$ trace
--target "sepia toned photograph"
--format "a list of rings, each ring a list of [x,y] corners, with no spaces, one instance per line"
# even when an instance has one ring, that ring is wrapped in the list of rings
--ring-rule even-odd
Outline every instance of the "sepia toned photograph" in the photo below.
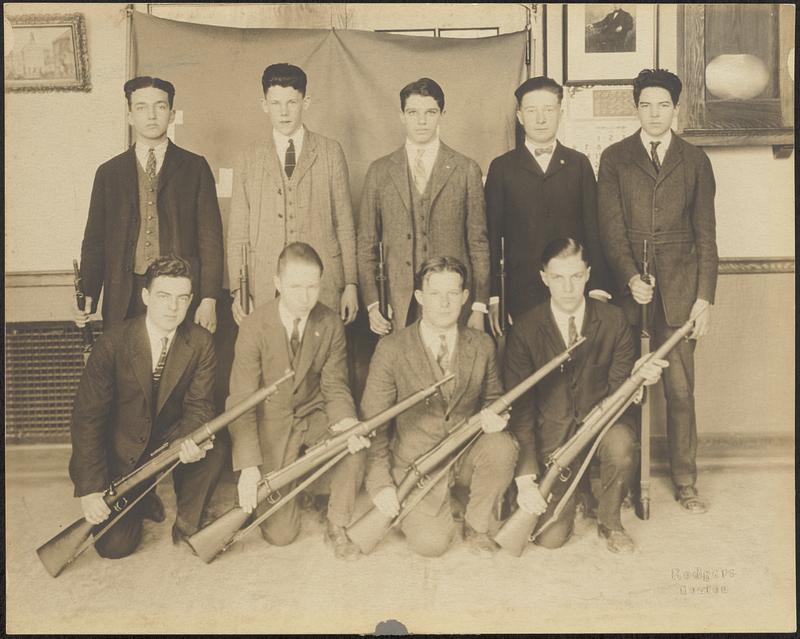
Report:
[[[9,635],[578,634],[796,633],[794,6],[778,4],[312,3],[25,3],[4,4],[5,105],[4,629]]]

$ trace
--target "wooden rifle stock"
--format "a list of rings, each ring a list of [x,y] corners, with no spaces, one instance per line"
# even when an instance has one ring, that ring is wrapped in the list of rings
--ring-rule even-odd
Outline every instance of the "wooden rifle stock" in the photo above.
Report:
[[[73,264],[74,286],[76,301],[79,310],[85,311],[86,299],[82,286],[82,280],[77,260],[73,259]],[[83,354],[84,364],[86,364],[93,347],[94,339],[91,325],[88,321],[82,329],[83,347]]]
[[[378,245],[378,261],[376,279],[378,291],[379,311],[384,319],[389,319],[388,312],[387,278],[385,266],[385,256],[383,242],[379,240]]]
[[[499,323],[501,331],[505,335],[507,328],[507,316],[506,293],[506,276],[505,253],[505,238],[501,236],[500,241],[499,278],[500,280],[499,293],[499,303],[498,307],[499,319]]]
[[[289,371],[271,385],[260,389],[245,400],[204,424],[185,437],[175,441],[153,454],[150,459],[128,475],[113,482],[102,497],[113,513],[121,513],[129,502],[126,497],[130,492],[172,465],[179,459],[181,442],[185,439],[192,439],[196,444],[201,445],[213,438],[215,434],[246,412],[264,401],[278,390],[279,385],[293,376],[293,371]],[[85,544],[95,526],[82,517],[38,548],[36,552],[48,572],[55,577],[87,548]],[[116,520],[111,520],[106,524],[106,528],[113,526]]]
[[[650,516],[650,458],[651,446],[650,442],[651,434],[651,405],[648,392],[645,388],[641,404],[641,428],[640,439],[641,443],[640,466],[640,479],[638,507],[636,514],[643,520],[648,520]],[[650,353],[650,328],[649,313],[651,304],[641,305],[640,334],[640,348],[642,357]],[[644,282],[651,284],[652,280],[649,269],[648,252],[648,241],[644,239],[641,277]]]
[[[250,314],[249,278],[248,261],[248,249],[247,244],[242,244],[242,262],[240,268],[239,288],[240,306],[245,315]]]
[[[401,505],[401,511],[397,518],[405,518],[409,504],[412,508],[419,501],[411,496],[416,486],[421,488],[430,481],[429,474],[433,472],[453,454],[474,437],[482,428],[480,414],[476,414],[456,426],[444,440],[418,458],[411,464],[397,490],[397,498]],[[366,555],[373,550],[392,526],[394,518],[387,516],[375,506],[347,528],[347,534],[351,541]],[[485,408],[497,414],[505,413],[514,401],[527,392],[542,379],[570,359],[572,351],[586,339],[582,336],[578,341]]]
[[[451,374],[434,384],[410,396],[381,413],[342,432],[312,447],[301,457],[282,468],[271,472],[266,475],[259,486],[257,496],[258,505],[268,500],[272,505],[281,499],[280,490],[335,457],[346,449],[348,440],[353,436],[366,436],[397,416],[439,391],[440,386],[454,378]],[[250,516],[240,506],[236,506],[188,538],[189,545],[204,562],[209,563],[221,552],[229,547],[231,541]]]
[[[552,496],[552,491],[556,481],[569,479],[569,475],[564,473],[585,447],[601,432],[610,419],[616,418],[618,412],[625,403],[630,401],[646,380],[636,371],[613,393],[596,405],[583,420],[583,424],[565,444],[551,454],[547,462],[547,470],[539,486],[539,491],[549,503]],[[494,538],[495,542],[512,555],[520,556],[539,522],[539,515],[518,508],[504,523]],[[655,351],[646,360],[662,359],[683,339],[691,332],[696,316],[689,320]]]

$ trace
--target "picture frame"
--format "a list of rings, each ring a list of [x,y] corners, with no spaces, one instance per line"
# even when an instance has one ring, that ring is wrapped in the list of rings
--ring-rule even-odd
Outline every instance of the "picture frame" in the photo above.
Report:
[[[85,20],[82,13],[66,14],[30,14],[6,17],[11,26],[11,43],[6,43],[6,53],[4,57],[4,83],[6,92],[33,92],[78,91],[87,92],[91,90]]]
[[[658,4],[630,4],[612,5],[595,3],[591,4],[566,4],[563,10],[563,84],[567,86],[584,85],[609,85],[630,84],[642,68],[658,68]]]

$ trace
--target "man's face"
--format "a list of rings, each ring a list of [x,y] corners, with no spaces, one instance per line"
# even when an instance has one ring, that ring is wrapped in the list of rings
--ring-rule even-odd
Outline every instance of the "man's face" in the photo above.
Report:
[[[291,136],[302,127],[303,112],[309,107],[310,97],[304,97],[296,88],[279,86],[270,86],[262,100],[262,108],[269,117],[275,130],[286,136]]]
[[[643,130],[652,137],[659,137],[666,133],[670,128],[673,120],[678,111],[678,107],[673,104],[669,91],[661,87],[648,87],[641,91],[637,108],[637,113]]]
[[[434,139],[438,132],[439,123],[443,113],[433,97],[413,94],[407,98],[404,110],[401,114],[401,120],[405,126],[407,139],[414,143],[422,145],[429,143]]]
[[[149,320],[157,327],[165,332],[169,332],[176,328],[184,319],[192,299],[191,280],[184,277],[175,277],[161,276],[156,278],[151,282],[150,287],[142,290],[142,299],[147,308],[146,313]]]
[[[539,272],[543,281],[550,291],[553,302],[558,309],[565,313],[572,313],[578,308],[583,298],[584,290],[590,274],[590,269],[584,262],[578,254],[561,257],[551,258],[544,271]]]
[[[302,317],[309,313],[316,303],[319,297],[321,273],[317,265],[299,261],[287,260],[281,273],[274,278],[275,287],[280,294],[282,302],[287,310],[295,317]]]
[[[517,113],[518,120],[523,127],[527,138],[535,143],[546,145],[555,140],[559,125],[561,113],[561,105],[556,94],[546,90],[537,90],[526,93],[523,97]]]
[[[128,122],[135,129],[137,141],[154,145],[159,143],[166,139],[167,128],[174,121],[174,110],[170,109],[167,92],[154,87],[146,87],[135,90],[131,95],[131,101],[128,113]]]
[[[446,271],[444,272],[432,273],[426,277],[422,284],[422,290],[415,290],[415,297],[422,310],[422,318],[431,326],[444,330],[449,329],[457,323],[462,307],[469,295],[469,291],[463,288],[463,284],[459,273]]]

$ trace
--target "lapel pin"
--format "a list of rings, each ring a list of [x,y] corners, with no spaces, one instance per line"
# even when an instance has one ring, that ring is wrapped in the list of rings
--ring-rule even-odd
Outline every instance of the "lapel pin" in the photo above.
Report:
[[[564,165],[565,164],[565,160],[561,159],[560,162],[561,165]]]
[[[314,333],[315,337],[320,337],[320,335],[318,331],[315,331]]]

